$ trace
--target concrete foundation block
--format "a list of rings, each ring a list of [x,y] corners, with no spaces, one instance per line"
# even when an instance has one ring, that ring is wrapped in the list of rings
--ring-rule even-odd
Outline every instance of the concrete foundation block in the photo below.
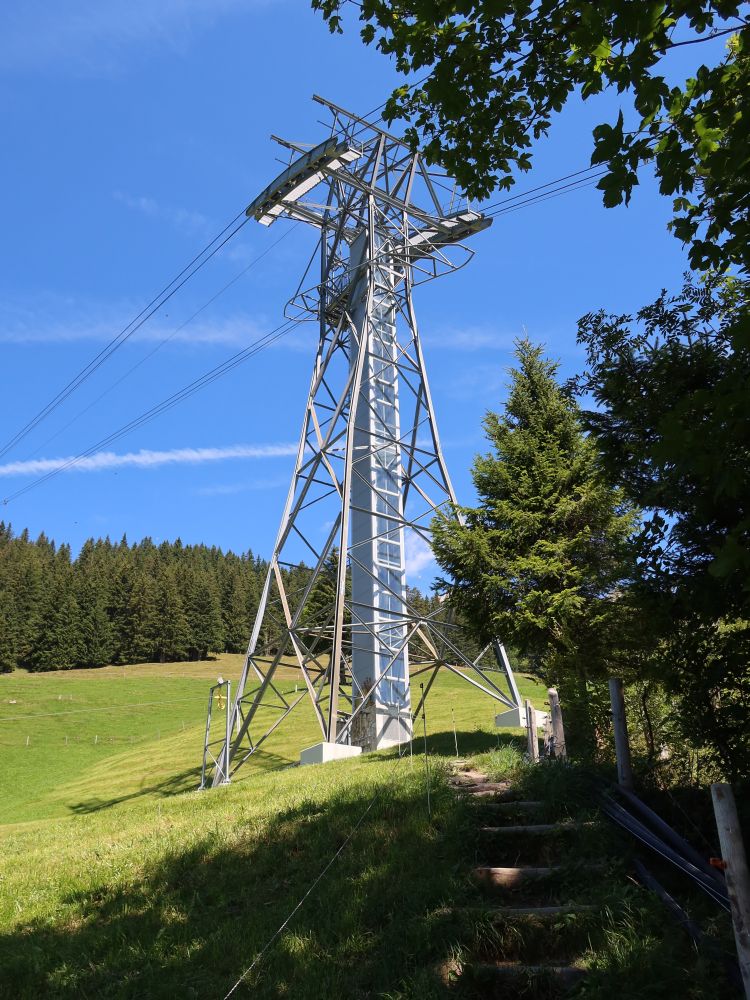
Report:
[[[525,706],[519,706],[503,712],[495,716],[495,728],[521,728],[526,729],[526,713]],[[548,713],[542,711],[536,710],[537,731],[541,734],[544,730],[548,715]]]
[[[329,742],[322,742],[302,750],[300,754],[300,762],[301,766],[325,763],[330,761],[354,757],[360,755],[362,751],[361,747],[345,745]]]

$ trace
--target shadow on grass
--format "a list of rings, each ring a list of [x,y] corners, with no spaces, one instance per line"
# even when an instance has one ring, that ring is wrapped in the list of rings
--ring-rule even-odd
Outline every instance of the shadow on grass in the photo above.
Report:
[[[205,812],[207,825],[232,832],[219,842],[209,835],[193,840],[188,848],[167,853],[134,884],[91,884],[85,872],[51,918],[27,924],[0,939],[1,995],[15,997],[216,997],[222,999],[288,915],[350,834],[353,838],[235,996],[311,998],[397,996],[426,997],[442,995],[432,971],[436,963],[449,959],[459,932],[450,905],[472,891],[467,877],[474,826],[469,811],[440,780],[434,782],[431,824],[427,819],[423,775],[402,762],[396,784],[387,776],[373,804],[373,784],[367,780],[280,812],[264,825],[233,823],[224,804],[216,815]]]
[[[142,786],[136,791],[107,799],[103,798],[93,798],[69,805],[70,811],[77,814],[87,814],[99,812],[146,796],[172,797],[197,788],[200,780],[201,768],[195,767],[183,771],[169,777],[160,782]]]
[[[69,805],[70,811],[77,814],[87,814],[99,812],[131,801],[150,796],[161,798],[168,798],[198,789],[201,775],[201,766],[196,766],[170,776],[159,782],[143,785],[135,791],[110,798],[93,798]],[[286,757],[260,750],[253,758],[256,767],[255,774],[252,769],[253,765],[243,768],[233,777],[233,782],[250,779],[260,773],[297,766],[295,762],[290,762]]]
[[[216,795],[214,807],[197,810],[188,844],[171,834],[170,812],[164,811],[164,846],[157,861],[140,859],[137,838],[129,859],[118,853],[118,865],[105,871],[138,871],[137,882],[82,871],[69,873],[56,909],[0,938],[0,996],[21,1000],[46,996],[58,998],[223,998],[271,940],[257,966],[232,996],[253,998],[424,1000],[452,995],[435,974],[466,948],[501,959],[499,934],[490,917],[474,909],[482,900],[468,877],[479,843],[476,807],[448,789],[436,753],[454,738],[452,731],[427,738],[435,765],[432,783],[432,822],[427,817],[423,768],[405,761],[378,774],[368,768],[334,791],[312,782],[309,797],[261,822],[244,811],[241,789]],[[679,994],[659,991],[665,953],[660,912],[652,933],[615,923],[609,933],[615,937],[585,996],[657,997]],[[683,966],[672,965],[671,985],[689,982],[684,948],[676,949]],[[485,751],[487,734],[462,732],[458,739]],[[518,737],[504,734],[500,746],[518,746]],[[351,838],[317,884],[313,884],[347,839]],[[629,984],[647,981],[646,993],[630,989]],[[396,751],[370,758],[382,765]],[[275,941],[272,936],[291,914],[290,922]],[[618,975],[618,989],[612,989],[613,968]],[[461,996],[476,995],[468,983]]]
[[[446,731],[428,734],[426,739],[428,754],[432,757],[438,757],[448,760],[456,760],[456,743],[458,744],[459,758],[463,760],[472,756],[485,753],[504,747],[512,747],[523,753],[526,747],[525,738],[505,733],[492,734],[482,730],[459,730],[455,732],[451,729]],[[410,752],[416,758],[424,754],[424,739],[416,722],[412,750],[407,743],[373,755],[368,755],[365,759],[377,763],[385,759],[410,756]]]

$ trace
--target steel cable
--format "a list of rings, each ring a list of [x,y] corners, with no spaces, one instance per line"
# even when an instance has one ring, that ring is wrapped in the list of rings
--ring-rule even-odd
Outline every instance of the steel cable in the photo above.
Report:
[[[0,448],[0,459],[22,440],[77,389],[168,301],[230,241],[249,221],[248,216],[228,234],[224,235],[244,213],[243,209],[204,249],[156,296],[107,345],[30,420]]]

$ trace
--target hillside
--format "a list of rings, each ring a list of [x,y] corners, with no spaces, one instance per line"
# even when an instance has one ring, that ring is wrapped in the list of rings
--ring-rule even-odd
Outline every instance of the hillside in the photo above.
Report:
[[[389,919],[395,911],[421,918],[445,899],[463,849],[462,822],[440,777],[446,760],[454,755],[453,717],[462,754],[499,743],[491,730],[493,703],[450,674],[438,681],[427,705],[433,822],[428,821],[422,741],[416,739],[413,757],[392,752],[319,768],[283,768],[297,759],[299,748],[316,740],[314,719],[299,714],[294,725],[282,727],[229,788],[197,793],[207,686],[219,673],[236,678],[242,658],[225,656],[210,664],[145,665],[36,675],[18,671],[0,678],[4,764],[0,788],[3,804],[0,921],[1,996],[38,996],[40,983],[51,996],[170,996],[178,989],[190,997],[220,995],[253,957],[370,806],[350,845],[293,928],[263,964],[261,995],[305,996],[320,996],[343,975],[382,990],[414,972],[417,951],[436,949],[445,916],[406,925]],[[540,700],[544,693],[522,678],[522,689]]]
[[[226,998],[242,974],[251,969],[233,995],[268,998],[379,997],[385,1000],[420,1000],[447,996],[445,976],[473,955],[515,955],[524,939],[543,954],[576,944],[582,967],[590,969],[586,996],[657,996],[678,986],[686,996],[701,997],[714,970],[697,961],[679,930],[664,926],[660,903],[625,880],[622,864],[628,849],[614,839],[617,879],[591,879],[585,867],[573,867],[569,890],[589,901],[597,912],[531,928],[519,921],[498,926],[469,877],[484,845],[475,805],[453,791],[447,780],[455,750],[499,776],[513,776],[522,797],[549,797],[549,816],[576,808],[575,771],[524,767],[520,737],[492,730],[493,705],[480,693],[449,673],[436,683],[427,707],[429,784],[421,732],[415,740],[413,755],[393,750],[314,768],[291,767],[299,748],[316,739],[313,720],[300,714],[294,726],[281,727],[229,787],[197,792],[206,685],[220,672],[235,677],[241,658],[223,657],[218,663],[156,665],[35,675],[18,672],[0,678],[5,759],[0,789],[4,810],[0,836],[0,998]],[[521,692],[542,705],[544,691],[521,677]],[[469,982],[459,995],[476,996]]]

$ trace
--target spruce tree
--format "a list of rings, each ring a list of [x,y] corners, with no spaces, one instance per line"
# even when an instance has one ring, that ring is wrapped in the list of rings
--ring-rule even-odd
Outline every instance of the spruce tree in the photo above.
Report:
[[[189,634],[188,649],[191,659],[205,659],[210,651],[222,651],[224,644],[224,637],[220,603],[213,575],[208,568],[197,571],[191,570],[184,576],[184,602]]]
[[[134,572],[129,553],[124,551],[118,546],[113,546],[111,555],[113,566],[109,603],[109,615],[111,623],[112,633],[113,663],[124,663],[133,662],[130,656],[132,629],[132,605],[131,598],[134,582]]]
[[[167,565],[160,572],[157,590],[157,655],[160,662],[186,659],[190,642],[190,631],[173,569]]]
[[[16,570],[15,549],[11,527],[0,521],[0,673],[12,671],[17,664],[18,652],[18,634],[19,618],[16,600]]]
[[[127,662],[135,663],[152,661],[158,656],[160,625],[158,602],[158,583],[151,573],[140,566],[135,574],[133,584],[129,591],[128,610],[129,633],[127,643],[124,650],[127,656]]]
[[[113,651],[112,628],[108,612],[109,598],[107,579],[93,540],[89,538],[84,544],[76,562],[76,585],[75,590],[80,619],[81,657],[81,665],[89,667],[101,666],[111,662]]]
[[[29,668],[38,671],[68,669],[81,665],[83,650],[81,633],[80,610],[75,596],[69,546],[62,545],[47,568],[49,572],[35,642],[29,658]]]
[[[17,609],[15,603],[12,581],[10,575],[10,559],[4,557],[0,548],[0,673],[11,672],[18,663],[18,648]]]
[[[247,606],[248,596],[241,571],[238,566],[233,566],[225,575],[223,583],[222,604],[222,614],[224,638],[224,649],[231,653],[240,653],[245,651],[249,639],[253,621],[248,616],[248,610]]]
[[[497,637],[519,649],[549,682],[559,682],[572,674],[580,679],[602,668],[615,652],[617,630],[625,619],[621,591],[633,567],[628,541],[636,522],[635,514],[603,472],[594,442],[583,434],[578,407],[556,381],[557,365],[543,357],[542,349],[525,339],[516,343],[517,369],[511,371],[510,393],[503,414],[488,412],[483,425],[492,450],[475,458],[472,474],[479,500],[478,507],[462,509],[464,524],[446,517],[435,519],[434,548],[452,602],[483,641]]]

